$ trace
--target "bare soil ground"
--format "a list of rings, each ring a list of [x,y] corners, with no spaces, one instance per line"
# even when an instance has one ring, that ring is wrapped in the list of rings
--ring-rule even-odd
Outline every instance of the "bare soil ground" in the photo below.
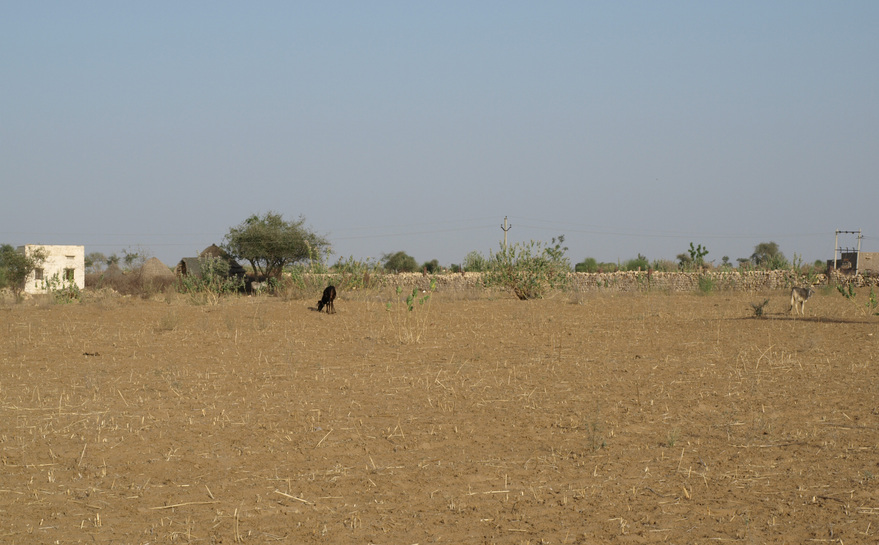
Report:
[[[787,293],[687,295],[646,294],[557,296],[525,303],[505,296],[438,294],[409,313],[393,294],[339,295],[336,315],[317,314],[312,301],[287,301],[267,296],[232,298],[213,305],[193,305],[184,298],[150,301],[108,297],[70,305],[5,304],[0,315],[0,543],[58,543],[423,543],[871,543],[879,537],[879,321],[837,294],[824,291],[808,302],[806,318],[787,315]],[[757,319],[750,304],[771,298],[765,318]]]

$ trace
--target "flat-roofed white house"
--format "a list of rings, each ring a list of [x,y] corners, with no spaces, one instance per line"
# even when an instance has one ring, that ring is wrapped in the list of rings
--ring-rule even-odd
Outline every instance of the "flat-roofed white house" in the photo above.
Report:
[[[25,280],[24,292],[31,294],[41,294],[49,292],[52,287],[60,288],[67,285],[74,284],[80,289],[85,288],[85,270],[84,245],[24,245],[16,249],[28,256],[32,256],[37,250],[42,249],[46,256],[45,261],[37,266]]]

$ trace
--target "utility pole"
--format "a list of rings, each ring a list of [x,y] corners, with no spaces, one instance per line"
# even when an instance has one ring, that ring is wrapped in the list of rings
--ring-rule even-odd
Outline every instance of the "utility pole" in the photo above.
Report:
[[[503,225],[501,227],[504,232],[504,239],[503,246],[505,252],[507,248],[507,233],[512,227],[511,223],[508,226],[507,217],[508,216],[505,216]]]

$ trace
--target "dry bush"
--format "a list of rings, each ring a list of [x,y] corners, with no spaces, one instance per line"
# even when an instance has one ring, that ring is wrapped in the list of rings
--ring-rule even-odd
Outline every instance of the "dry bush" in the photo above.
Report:
[[[136,295],[140,293],[141,289],[139,275],[135,275],[131,273],[108,274],[102,273],[92,273],[85,276],[85,287],[98,290],[108,288],[124,295]]]
[[[141,269],[132,271],[116,272],[87,273],[85,279],[85,287],[92,290],[104,290],[109,289],[123,295],[129,295],[141,297],[147,299],[160,294],[177,291],[178,287],[178,278],[145,278],[141,273]]]

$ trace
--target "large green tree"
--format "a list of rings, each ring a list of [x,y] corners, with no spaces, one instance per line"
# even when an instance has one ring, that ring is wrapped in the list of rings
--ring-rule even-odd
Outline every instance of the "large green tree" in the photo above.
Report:
[[[268,212],[262,216],[255,214],[251,216],[238,226],[231,228],[225,239],[224,249],[235,259],[248,261],[256,274],[268,277],[279,278],[285,266],[310,259],[319,258],[323,252],[329,250],[330,246],[328,240],[305,227],[305,218],[301,216],[297,221],[285,221],[280,213]]]
[[[784,255],[780,250],[778,244],[773,241],[768,242],[762,242],[755,246],[754,252],[750,259],[757,267],[764,268],[769,270],[786,268],[788,266],[787,261]]]
[[[418,264],[414,257],[410,256],[404,251],[397,251],[399,252],[385,254],[381,257],[385,270],[389,272],[414,272],[418,270]]]
[[[19,298],[24,288],[24,284],[27,277],[34,269],[40,267],[46,259],[46,253],[41,247],[27,256],[24,252],[19,252],[12,245],[4,244],[0,246],[0,287],[9,287],[17,298]]]

